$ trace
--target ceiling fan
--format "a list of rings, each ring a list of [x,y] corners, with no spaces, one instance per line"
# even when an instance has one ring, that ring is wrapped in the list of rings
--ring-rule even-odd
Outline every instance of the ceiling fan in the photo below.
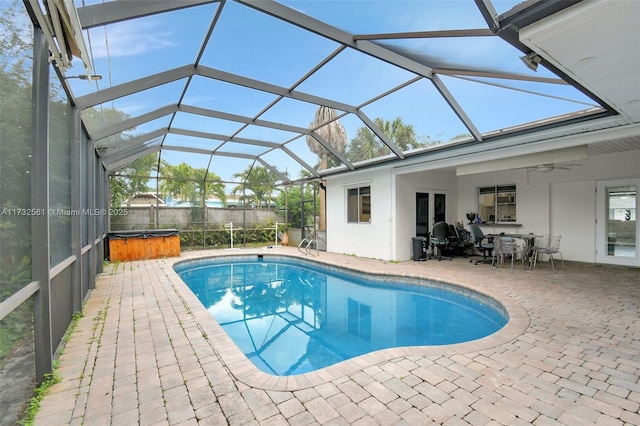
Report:
[[[560,165],[553,163],[545,163],[543,164],[539,164],[535,166],[531,167],[527,167],[527,172],[534,172],[547,173],[557,169],[562,170],[568,170],[572,168],[570,167],[582,165],[578,163],[561,163]]]

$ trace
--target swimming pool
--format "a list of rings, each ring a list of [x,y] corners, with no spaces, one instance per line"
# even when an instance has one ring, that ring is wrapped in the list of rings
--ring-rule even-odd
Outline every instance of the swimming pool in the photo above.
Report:
[[[413,346],[445,345],[478,339],[494,333],[506,324],[507,316],[501,305],[491,298],[461,287],[413,279],[355,273],[348,270],[284,256],[229,256],[177,263],[173,268],[250,361],[263,372],[279,376],[295,375],[317,370],[360,355],[386,348]]]

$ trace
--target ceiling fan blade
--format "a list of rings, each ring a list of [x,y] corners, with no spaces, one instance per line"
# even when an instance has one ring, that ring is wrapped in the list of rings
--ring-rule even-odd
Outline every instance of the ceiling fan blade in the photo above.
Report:
[[[552,171],[557,167],[552,163],[546,163],[544,164],[540,164],[529,168],[528,171],[533,172],[547,173]]]
[[[536,171],[544,173],[550,172],[557,169],[560,170],[570,170],[574,166],[579,166],[582,164],[576,163],[546,163],[544,164],[540,164],[533,167],[529,168],[529,171]]]

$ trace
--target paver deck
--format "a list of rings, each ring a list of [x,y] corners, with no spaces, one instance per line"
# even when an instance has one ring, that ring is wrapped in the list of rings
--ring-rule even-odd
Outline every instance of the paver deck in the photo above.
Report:
[[[369,354],[311,373],[290,377],[278,377],[259,372],[240,352],[171,268],[179,260],[233,253],[222,251],[184,252],[180,258],[110,264],[101,275],[84,308],[84,313],[59,358],[58,374],[62,379],[43,400],[35,425],[245,425],[424,425],[433,424],[456,425],[525,425],[640,424],[640,269],[567,263],[566,270],[553,273],[547,264],[530,271],[470,264],[467,259],[396,263],[321,252],[318,261],[370,272],[422,277],[462,285],[496,298],[510,314],[510,324],[490,337],[457,345],[389,349]],[[271,249],[237,250],[232,252],[301,256],[295,248],[282,247]]]

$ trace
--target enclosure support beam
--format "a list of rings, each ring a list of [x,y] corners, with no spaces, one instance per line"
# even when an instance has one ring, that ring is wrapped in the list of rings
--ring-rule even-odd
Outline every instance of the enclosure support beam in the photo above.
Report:
[[[243,248],[246,248],[247,239],[246,238],[246,179],[245,177],[245,182],[243,182],[243,212]]]
[[[48,46],[43,33],[40,29],[34,28],[33,76],[32,97],[32,121],[31,200],[31,210],[44,213],[31,215],[32,255],[32,279],[40,283],[39,290],[34,297],[34,331],[35,345],[36,379],[39,384],[45,380],[45,375],[52,372],[52,361],[53,351],[51,329],[50,285],[49,202],[49,142],[48,133],[49,79]]]
[[[98,199],[100,203],[99,207],[102,213],[98,216],[99,224],[99,238],[98,253],[99,257],[97,260],[97,267],[99,274],[103,269],[103,262],[105,258],[105,251],[106,237],[108,233],[108,226],[107,222],[109,209],[109,201],[108,203],[110,187],[109,186],[108,173],[102,162],[98,162],[100,173],[99,172],[100,180],[100,186],[99,197]]]
[[[206,249],[206,243],[207,221],[207,214],[208,216],[206,201],[208,192],[207,191],[207,182],[204,178],[202,188],[203,186],[203,192],[201,195],[202,217],[203,226],[202,224],[203,232],[203,249]]]
[[[82,212],[81,199],[82,188],[81,169],[81,137],[81,119],[79,109],[73,108],[70,124],[71,128],[71,141],[70,145],[71,167],[70,173],[71,181],[71,211]],[[83,297],[82,292],[82,241],[81,235],[82,219],[82,214],[71,215],[71,246],[72,254],[76,259],[74,263],[71,267],[72,279],[72,309],[74,313],[82,311],[82,301]]]
[[[300,196],[301,202],[300,215],[301,237],[301,241],[305,239],[306,238],[305,233],[305,216],[304,207],[305,203],[304,194],[304,183],[300,183],[300,192],[301,198]]]
[[[87,153],[85,158],[87,173],[87,208],[94,212],[97,207],[95,202],[96,172],[97,157],[95,149],[93,149],[93,144],[89,144],[87,148]],[[97,259],[95,242],[96,238],[95,232],[97,216],[91,214],[88,219],[87,241],[91,248],[88,254],[89,258],[88,262],[89,268],[88,272],[90,281],[89,286],[90,289],[94,289],[96,282],[95,278],[97,274]]]
[[[156,214],[155,221],[156,229],[158,229],[160,220],[159,219],[159,203],[160,199],[159,186],[159,179],[157,178],[158,174],[156,176],[156,207],[155,216]]]

